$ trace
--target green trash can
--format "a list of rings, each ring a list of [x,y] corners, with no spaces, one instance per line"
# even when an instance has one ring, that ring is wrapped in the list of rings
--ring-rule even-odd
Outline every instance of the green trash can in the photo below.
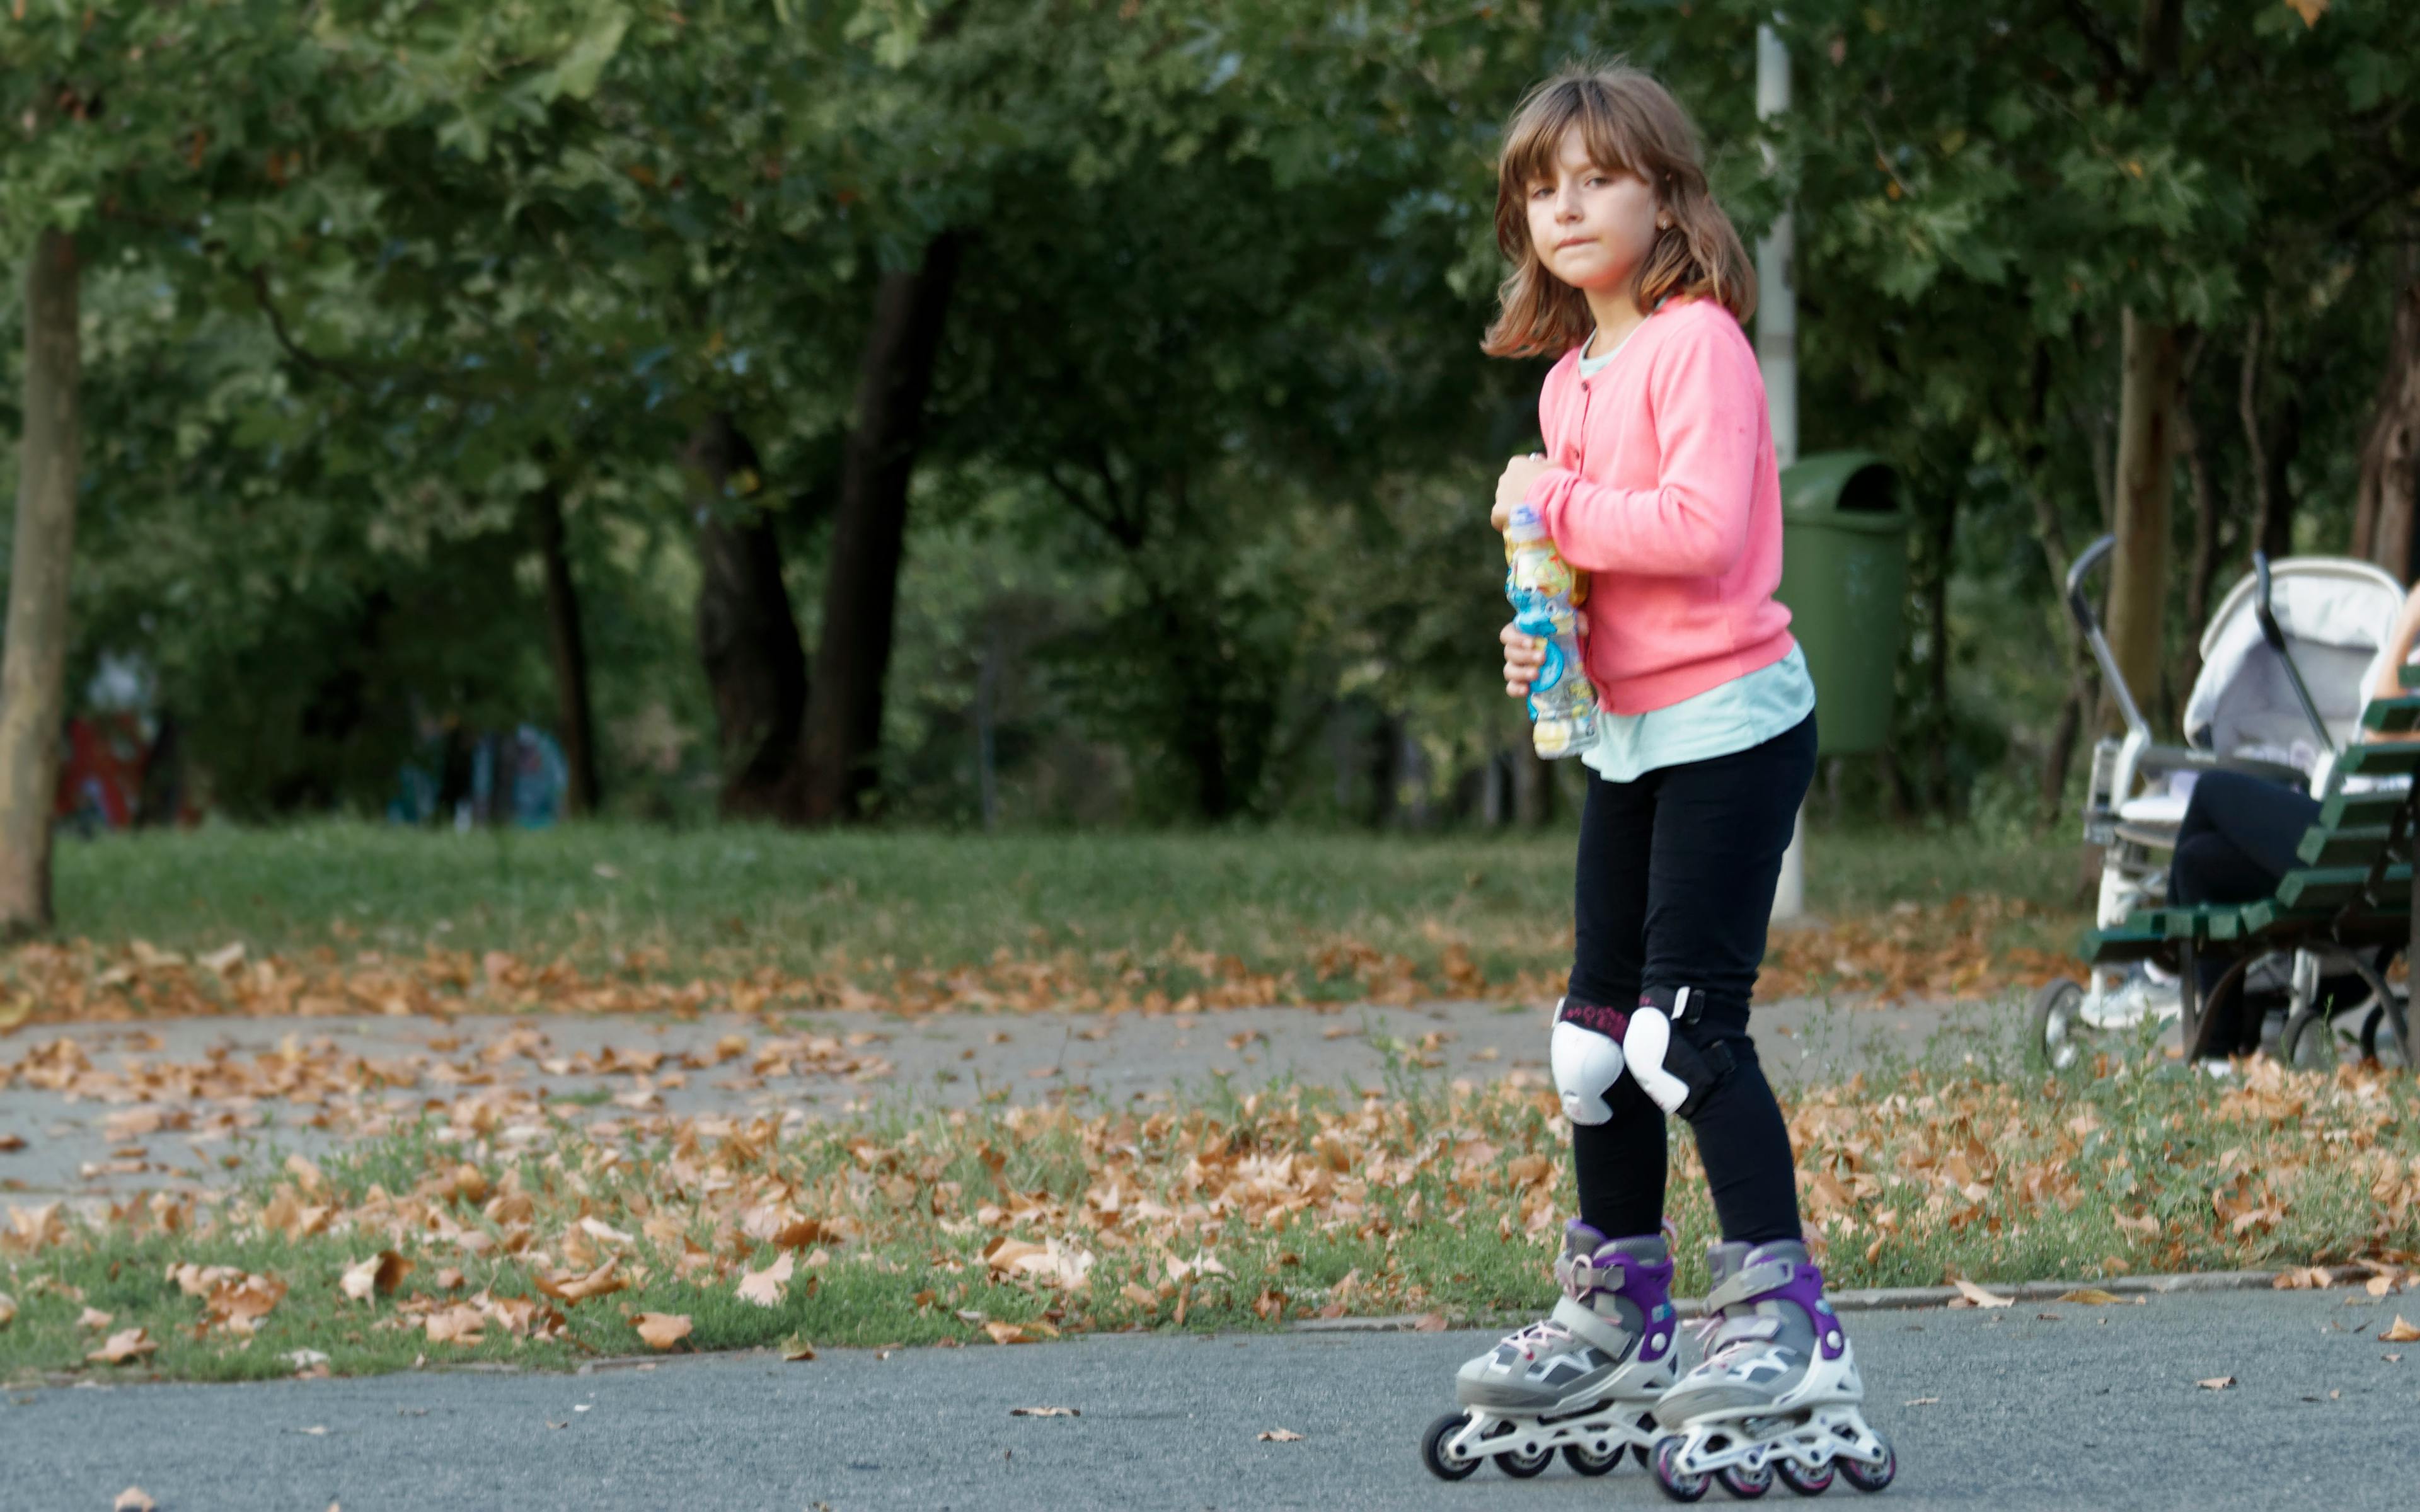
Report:
[[[1905,537],[1911,519],[1901,502],[1900,474],[1885,458],[1865,452],[1834,452],[1806,456],[1781,473],[1785,562],[1777,598],[1793,612],[1791,629],[1802,646],[1817,690],[1821,755],[1871,752],[1885,745],[1890,723],[1907,575]]]

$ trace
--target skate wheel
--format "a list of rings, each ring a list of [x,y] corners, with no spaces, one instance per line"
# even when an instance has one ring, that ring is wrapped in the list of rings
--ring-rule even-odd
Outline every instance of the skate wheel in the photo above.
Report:
[[[1468,1416],[1462,1412],[1450,1412],[1441,1417],[1430,1426],[1423,1438],[1421,1447],[1422,1459],[1429,1471],[1438,1478],[1450,1482],[1467,1478],[1479,1469],[1480,1460],[1477,1457],[1448,1458],[1446,1446],[1449,1440],[1468,1425]]]
[[[1687,1473],[1679,1469],[1679,1457],[1685,1439],[1678,1434],[1665,1437],[1657,1441],[1652,1452],[1650,1467],[1658,1487],[1671,1500],[1685,1504],[1698,1502],[1705,1495],[1711,1478],[1702,1473]]]
[[[1614,1469],[1622,1458],[1623,1446],[1619,1444],[1601,1455],[1577,1443],[1563,1444],[1561,1452],[1566,1463],[1576,1473],[1585,1476],[1601,1476]]]
[[[1867,1492],[1877,1492],[1887,1487],[1896,1476],[1896,1453],[1885,1441],[1875,1435],[1876,1441],[1882,1444],[1884,1454],[1880,1464],[1869,1464],[1857,1458],[1843,1457],[1834,1461],[1839,1473],[1856,1489]]]
[[[1753,1470],[1741,1466],[1729,1466],[1716,1473],[1716,1477],[1732,1497],[1739,1500],[1755,1500],[1769,1492],[1774,1481],[1774,1470],[1769,1466],[1761,1466]]]
[[[1807,1496],[1820,1495],[1829,1489],[1835,1479],[1835,1471],[1831,1462],[1812,1471],[1805,1469],[1792,1459],[1782,1459],[1773,1469],[1783,1484],[1796,1494]]]
[[[1517,1478],[1530,1478],[1542,1473],[1551,1463],[1555,1456],[1551,1447],[1541,1447],[1527,1455],[1509,1450],[1494,1456],[1496,1464],[1506,1475]]]

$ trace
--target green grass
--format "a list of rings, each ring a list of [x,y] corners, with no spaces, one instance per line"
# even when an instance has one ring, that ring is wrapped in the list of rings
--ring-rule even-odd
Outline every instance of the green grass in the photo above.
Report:
[[[972,835],[890,830],[813,834],[737,825],[682,831],[608,824],[467,835],[324,822],[272,831],[225,826],[62,843],[55,862],[59,934],[115,944],[139,939],[170,950],[209,950],[240,940],[256,952],[491,950],[597,967],[636,949],[672,975],[772,967],[802,973],[847,963],[943,967],[1060,950],[1166,952],[1173,945],[1238,957],[1253,971],[1298,968],[1320,946],[1348,937],[1387,952],[1432,960],[1441,938],[1463,938],[1489,974],[1567,963],[1574,847],[1569,823],[1542,832],[1411,836],[1289,831]],[[1960,892],[1987,892],[2070,910],[2076,853],[2068,842],[1993,849],[1965,831],[1818,833],[1810,845],[1809,905],[1820,914],[1850,916]]]
[[[691,1349],[988,1342],[982,1321],[1051,1325],[1063,1333],[1128,1328],[1272,1329],[1339,1301],[1353,1314],[1436,1311],[1454,1320],[1494,1320],[1544,1306],[1550,1242],[1572,1201],[1563,1124],[1542,1091],[1459,1092],[1399,1072],[1395,1093],[1365,1102],[1291,1087],[1239,1099],[1218,1088],[1161,1110],[993,1108],[952,1115],[897,1106],[803,1128],[773,1147],[674,1128],[606,1150],[567,1124],[520,1151],[415,1128],[322,1163],[334,1229],[297,1241],[264,1230],[260,1214],[287,1175],[265,1156],[220,1217],[174,1234],[81,1226],[41,1249],[0,1250],[0,1288],[18,1301],[17,1321],[0,1329],[0,1381],[74,1373],[231,1380],[288,1374],[295,1349],[323,1351],[341,1374],[487,1359],[560,1369],[589,1357],[644,1352],[626,1314],[634,1310],[690,1316]],[[2004,1044],[1969,1060],[1904,1066],[1790,1098],[1803,1200],[1832,1284],[1842,1287],[2089,1278],[2128,1273],[2344,1262],[2420,1245],[2420,1083],[2400,1075],[2300,1076],[2262,1065],[2228,1089],[2164,1073],[2158,1055],[2116,1054],[2091,1074],[2050,1080],[2019,1072]],[[527,1296],[587,1215],[641,1237],[622,1254],[632,1289],[567,1305],[563,1340],[441,1344],[400,1327],[400,1306],[448,1264],[466,1273],[448,1298]],[[203,1306],[164,1279],[169,1264],[186,1260],[275,1273],[290,1289],[250,1340],[196,1331]],[[735,1234],[746,1207],[769,1194],[840,1231],[800,1244],[799,1278],[779,1306],[759,1308],[735,1295],[736,1267],[769,1264],[778,1252]],[[1681,1237],[1679,1289],[1699,1293],[1714,1216],[1687,1140],[1676,1140],[1668,1207]],[[1085,1281],[1062,1289],[993,1274],[982,1257],[995,1237],[1071,1244],[1095,1257]],[[159,1353],[132,1368],[85,1365],[101,1335],[77,1323],[85,1305],[149,1329]],[[395,1296],[353,1303],[336,1286],[344,1267],[391,1242],[417,1265]],[[516,1215],[448,1193],[464,1162],[498,1192],[509,1177],[534,1206]],[[494,1255],[478,1258],[435,1236],[429,1212],[499,1238]],[[1168,1265],[1207,1251],[1225,1270],[1174,1285]],[[683,1237],[711,1252],[715,1263],[686,1277],[672,1263]]]

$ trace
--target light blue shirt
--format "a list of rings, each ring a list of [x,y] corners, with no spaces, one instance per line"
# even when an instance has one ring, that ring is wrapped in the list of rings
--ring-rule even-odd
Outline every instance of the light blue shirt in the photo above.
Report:
[[[1711,759],[1745,750],[1792,730],[1815,710],[1815,691],[1801,651],[1795,644],[1782,659],[1669,706],[1636,715],[1615,715],[1599,707],[1597,742],[1581,756],[1584,764],[1607,780],[1627,782],[1651,770]]]
[[[1599,709],[1597,743],[1581,756],[1584,764],[1607,780],[1628,782],[1648,771],[1737,753],[1790,732],[1814,711],[1816,694],[1801,651],[1795,644],[1783,659],[1667,707],[1627,717]],[[1619,354],[1620,347],[1600,358],[1581,357],[1581,376],[1592,376]]]

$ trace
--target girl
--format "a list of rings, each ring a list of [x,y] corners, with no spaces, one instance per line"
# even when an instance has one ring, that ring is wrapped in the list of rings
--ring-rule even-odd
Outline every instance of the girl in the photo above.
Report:
[[[1802,1240],[1788,1132],[1747,1028],[1779,865],[1815,763],[1814,690],[1776,592],[1781,570],[1779,486],[1759,367],[1740,324],[1754,308],[1754,275],[1736,232],[1709,193],[1691,121],[1647,74],[1621,66],[1565,72],[1533,91],[1509,124],[1499,162],[1497,241],[1513,263],[1484,349],[1507,358],[1561,352],[1540,398],[1545,454],[1512,459],[1498,484],[1493,519],[1499,532],[1516,505],[1536,511],[1571,565],[1593,573],[1582,658],[1602,702],[1577,853],[1575,964],[1557,1018],[1556,1076],[1573,1128],[1579,1207],[1556,1268],[1565,1295],[1553,1313],[1463,1367],[1456,1384],[1475,1436],[1458,1448],[1468,1458],[1510,1450],[1546,1453],[1534,1420],[1614,1406],[1624,1432],[1583,1443],[1582,1458],[1660,1428],[1653,1464],[1667,1489],[1693,1499],[1716,1473],[1744,1496],[1762,1491],[1777,1470],[1796,1489],[1820,1490],[1839,1472],[1874,1489],[1894,1473],[1892,1451],[1863,1423],[1854,1359]],[[1675,1381],[1665,1208],[1667,1110],[1691,1122],[1724,1238],[1712,1251],[1707,1356]],[[1507,693],[1525,696],[1544,647],[1509,625],[1502,633]]]

